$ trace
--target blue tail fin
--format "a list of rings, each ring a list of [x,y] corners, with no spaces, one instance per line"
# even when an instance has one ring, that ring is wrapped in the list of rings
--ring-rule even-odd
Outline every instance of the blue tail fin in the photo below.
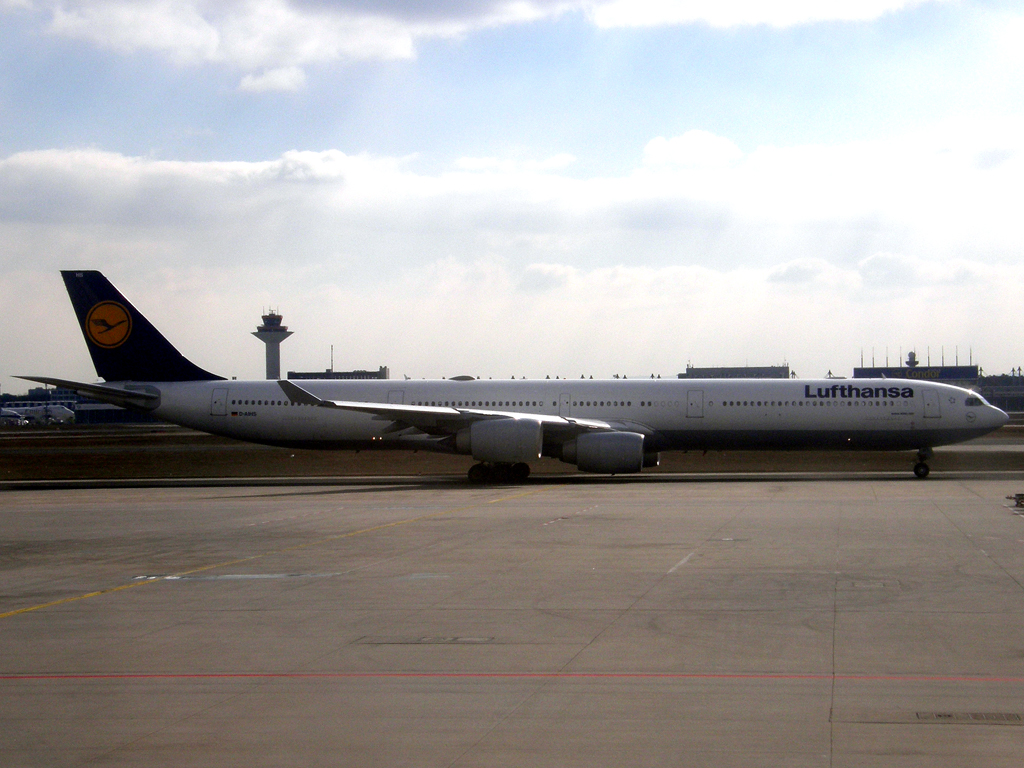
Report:
[[[98,271],[61,271],[62,276],[70,297],[98,375],[107,381],[185,381],[216,380],[223,379],[200,368],[182,356],[152,324]]]

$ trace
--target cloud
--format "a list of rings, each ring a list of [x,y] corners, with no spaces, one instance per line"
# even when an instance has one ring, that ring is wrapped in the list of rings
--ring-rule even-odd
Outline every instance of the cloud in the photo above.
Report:
[[[228,0],[224,2],[197,2],[186,0],[104,0],[74,1],[54,6],[49,31],[56,35],[85,40],[120,53],[151,51],[164,54],[179,64],[225,63],[244,69],[292,67],[338,60],[387,60],[409,58],[413,56],[413,41],[416,36],[456,34],[456,29],[444,23],[417,29],[385,14],[367,14],[330,6],[310,9],[295,6],[284,0]]]
[[[266,90],[284,80],[287,90],[297,85],[297,68],[338,61],[413,59],[418,41],[434,38],[457,38],[477,29],[529,21],[562,12],[568,4],[536,2],[494,2],[442,4],[351,2],[301,2],[282,0],[67,0],[61,3],[39,0],[37,7],[48,10],[50,34],[82,40],[119,53],[156,52],[181,65],[223,63],[247,71],[266,70],[262,76],[247,75],[242,90]]]
[[[155,52],[182,66],[220,64],[245,72],[241,90],[290,90],[301,86],[300,69],[337,62],[402,60],[414,58],[418,44],[430,39],[458,39],[484,29],[555,19],[574,12],[603,28],[659,26],[704,23],[718,28],[761,24],[786,27],[830,21],[866,21],[928,2],[944,2],[949,0],[777,0],[762,2],[743,0],[461,0],[450,2],[362,0],[35,0],[0,0],[0,12],[35,9],[51,34],[84,41],[121,54]]]
[[[555,264],[528,265],[524,269],[492,259],[464,260],[445,257],[407,270],[387,272],[371,288],[345,279],[338,271],[295,265],[161,267],[152,261],[145,270],[122,264],[75,259],[74,266],[99,266],[191,360],[223,375],[258,379],[262,374],[263,347],[249,336],[265,306],[279,307],[294,335],[282,348],[284,370],[315,370],[327,367],[332,343],[338,369],[390,366],[394,376],[436,377],[466,374],[493,378],[595,375],[671,376],[691,365],[789,364],[803,377],[823,376],[828,370],[845,374],[875,347],[880,358],[887,346],[894,361],[900,350],[931,348],[937,359],[941,348],[967,350],[991,373],[1022,364],[1017,349],[1006,343],[1004,328],[991,317],[1013,317],[1019,303],[1015,287],[1024,276],[1021,266],[990,268],[976,263],[981,277],[967,293],[953,285],[908,285],[894,296],[860,288],[857,267],[836,270],[836,279],[822,284],[788,284],[767,279],[768,269],[745,267],[722,269],[684,265],[581,268]],[[91,380],[94,374],[57,272],[21,268],[0,279],[0,296],[9,315],[19,319],[19,344],[7,353],[4,373],[39,373]],[[549,279],[543,284],[519,282],[542,276]],[[5,380],[5,392],[23,384]]]
[[[767,247],[788,249],[795,243],[841,241],[859,259],[880,251],[905,251],[908,244],[945,253],[980,252],[1017,243],[1024,230],[1015,213],[1024,202],[1018,179],[1024,168],[1024,142],[1015,123],[981,125],[951,125],[886,140],[789,147],[762,146],[743,155],[729,139],[701,131],[649,142],[639,168],[622,176],[581,178],[566,173],[574,158],[564,154],[545,159],[463,158],[441,173],[425,174],[415,171],[416,157],[394,158],[331,151],[293,151],[263,162],[179,162],[127,156],[95,150],[51,150],[16,154],[0,162],[0,222],[14,218],[108,223],[215,219],[221,221],[269,205],[316,212],[322,230],[381,221],[391,232],[425,233],[469,227],[504,237],[502,248],[527,236],[569,237],[583,243],[597,238],[682,236],[698,230],[711,238],[755,238],[756,248],[746,253],[728,247],[732,262],[761,262],[756,253]],[[893,241],[897,248],[865,243],[872,238]],[[677,247],[672,257],[699,258]],[[999,162],[977,162],[998,152]],[[640,248],[623,250],[626,259]]]
[[[796,285],[809,284],[820,280],[836,268],[823,259],[813,258],[801,258],[777,266],[768,271],[767,281],[777,283],[787,283]]]
[[[271,255],[287,229],[290,256],[303,262],[323,260],[329,255],[383,254],[381,243],[388,243],[387,260],[406,265],[452,255],[496,255],[512,263],[643,264],[788,265],[772,279],[792,281],[823,260],[848,267],[881,252],[995,261],[1018,255],[1024,243],[1024,227],[1016,213],[1024,204],[1019,178],[1024,169],[1024,135],[1015,124],[953,125],[881,141],[787,147],[762,146],[742,154],[730,140],[701,131],[649,142],[639,168],[617,177],[582,177],[568,173],[574,158],[565,154],[543,159],[464,158],[438,174],[416,172],[417,159],[353,155],[337,151],[293,151],[263,162],[178,162],[89,150],[23,152],[0,161],[0,226],[42,227],[84,239],[109,238],[112,247],[123,238],[154,237],[179,246],[184,259],[198,237],[217,245],[203,248],[217,263]],[[996,155],[999,162],[977,162]]]
[[[305,73],[303,69],[293,66],[266,70],[259,75],[247,75],[242,78],[239,89],[243,91],[254,92],[277,91],[298,91],[305,85]]]
[[[833,21],[867,21],[935,0],[775,0],[771,2],[761,2],[757,0],[611,0],[588,4],[588,14],[598,27],[641,27],[704,23],[714,27],[725,28],[741,26],[764,25],[781,28]]]
[[[101,1],[94,3],[59,5],[53,8],[49,31],[55,35],[84,40],[123,54],[142,50],[157,51],[168,54],[173,60],[183,63],[217,60],[221,55],[221,36],[217,26],[204,17],[196,6],[185,3],[161,2],[107,2]]]
[[[735,144],[728,139],[702,130],[691,130],[680,136],[667,139],[661,136],[651,140],[644,149],[643,163],[648,166],[683,166],[695,168],[706,168],[727,167],[733,165],[742,159],[743,153]]]
[[[144,306],[199,365],[230,375],[259,376],[259,349],[246,344],[261,306],[278,305],[298,332],[283,351],[286,368],[324,368],[327,344],[335,343],[353,368],[386,365],[413,376],[673,373],[691,363],[726,364],[791,362],[803,376],[844,369],[844,354],[868,345],[973,346],[991,371],[1021,364],[997,319],[1017,316],[1024,257],[1022,166],[1024,133],[1016,123],[947,126],[874,142],[728,150],[726,164],[644,163],[612,178],[570,175],[568,159],[465,159],[440,172],[420,172],[417,158],[297,150],[263,162],[180,162],[85,149],[24,152],[0,160],[0,296],[25,333],[6,361],[10,372],[93,376],[57,278],[58,268],[100,267]],[[665,147],[732,147],[724,136],[664,138]],[[1002,153],[998,163],[977,163],[992,152]]]

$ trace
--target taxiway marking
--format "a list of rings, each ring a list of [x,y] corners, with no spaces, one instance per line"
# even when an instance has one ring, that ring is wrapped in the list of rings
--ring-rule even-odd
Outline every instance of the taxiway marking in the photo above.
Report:
[[[674,573],[678,569],[687,563],[696,553],[696,551],[692,551],[668,570],[668,574]]]

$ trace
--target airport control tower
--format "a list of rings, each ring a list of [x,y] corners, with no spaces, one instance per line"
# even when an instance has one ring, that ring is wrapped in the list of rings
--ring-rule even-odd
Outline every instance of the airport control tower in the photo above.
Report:
[[[262,315],[263,324],[258,326],[253,335],[266,344],[266,379],[271,380],[280,379],[280,343],[293,334],[282,324],[283,316],[270,309],[267,314]]]

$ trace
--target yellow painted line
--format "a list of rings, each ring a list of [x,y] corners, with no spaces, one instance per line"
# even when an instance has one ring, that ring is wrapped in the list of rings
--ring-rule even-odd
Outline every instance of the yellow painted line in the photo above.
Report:
[[[71,597],[47,603],[23,608],[4,613],[0,613],[0,618],[5,618],[19,614],[56,606],[80,600],[98,596],[143,585],[160,579],[152,579],[154,580],[142,581],[118,586],[81,595]]]
[[[330,542],[353,537],[472,509],[488,504],[502,503],[541,492],[545,488],[539,488],[513,495],[407,519],[383,524],[327,537],[314,541],[252,556],[220,562],[164,576],[139,581],[45,603],[0,613],[0,619],[48,608],[159,582],[169,579],[178,578],[223,567],[249,562],[268,557],[321,545]]]

